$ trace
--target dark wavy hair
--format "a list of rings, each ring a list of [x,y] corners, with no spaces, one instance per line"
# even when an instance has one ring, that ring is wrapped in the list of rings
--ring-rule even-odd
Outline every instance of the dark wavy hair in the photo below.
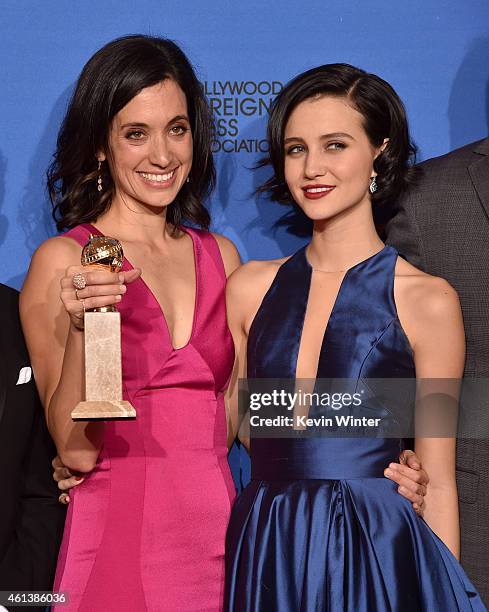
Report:
[[[181,49],[171,40],[141,35],[131,35],[112,41],[96,52],[84,67],[78,80],[58,136],[56,153],[47,173],[48,190],[53,207],[53,215],[59,232],[79,224],[93,221],[109,208],[114,191],[114,184],[106,163],[101,168],[104,191],[97,191],[97,154],[102,150],[108,151],[110,126],[115,115],[144,88],[152,86],[166,79],[174,80],[185,93],[193,139],[193,159],[190,182],[185,182],[174,201],[168,206],[167,220],[177,228],[184,220],[208,229],[210,216],[203,202],[215,186],[215,169],[211,151],[213,120],[203,89],[189,61]]]
[[[385,138],[389,139],[386,149],[374,160],[374,167],[378,189],[371,197],[373,204],[382,205],[388,202],[392,204],[414,179],[416,172],[414,167],[416,148],[410,139],[406,114],[404,106],[398,95],[388,83],[379,77],[347,64],[336,63],[319,66],[299,75],[289,82],[274,100],[270,113],[268,128],[269,154],[259,166],[271,165],[275,174],[258,189],[258,193],[268,193],[274,201],[290,204],[293,200],[285,180],[284,171],[285,154],[284,145],[284,133],[287,122],[292,112],[301,102],[315,97],[326,96],[344,97],[363,116],[363,126],[370,142],[375,147],[380,147]]]

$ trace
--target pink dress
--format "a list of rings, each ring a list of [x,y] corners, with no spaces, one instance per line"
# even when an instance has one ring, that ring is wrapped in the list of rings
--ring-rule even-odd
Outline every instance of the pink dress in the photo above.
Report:
[[[233,343],[227,326],[224,300],[225,272],[217,243],[209,232],[184,228],[193,241],[197,283],[194,319],[190,340],[183,348],[174,349],[162,311],[155,297],[141,278],[130,285],[119,307],[122,322],[123,395],[137,410],[137,420],[107,422],[103,447],[95,468],[81,485],[73,489],[57,569],[54,591],[68,592],[69,605],[54,609],[61,611],[122,612],[163,611],[168,612],[221,611],[223,602],[225,533],[235,492],[227,460],[226,423],[223,394],[228,382],[234,359]],[[84,246],[90,233],[100,233],[91,225],[80,225],[65,234]],[[126,259],[122,270],[132,269]]]

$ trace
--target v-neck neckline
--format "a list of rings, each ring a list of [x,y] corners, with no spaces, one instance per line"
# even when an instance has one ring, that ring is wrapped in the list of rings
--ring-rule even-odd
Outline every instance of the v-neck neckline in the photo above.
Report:
[[[327,342],[328,333],[331,327],[331,323],[339,306],[340,300],[352,271],[372,260],[377,257],[388,249],[388,245],[386,243],[380,250],[361,261],[346,269],[345,273],[341,281],[326,324],[323,332],[319,355],[315,370],[315,375],[314,380],[317,380],[322,358]],[[300,250],[300,254],[308,274],[306,285],[306,297],[302,317],[300,334],[298,340],[297,351],[294,370],[294,378],[297,379],[297,372],[298,362],[307,310],[309,302],[312,282],[312,278],[314,270],[307,257],[306,251],[308,244]]]
[[[185,344],[180,347],[175,347],[166,316],[161,305],[153,291],[146,281],[140,276],[135,282],[140,281],[153,301],[159,309],[162,322],[165,329],[168,341],[172,352],[176,353],[183,350],[189,346],[194,338],[197,320],[197,316],[199,304],[199,294],[200,286],[198,252],[196,238],[190,228],[180,226],[180,229],[192,239],[194,263],[195,285],[195,291],[194,306],[191,330],[189,337]],[[132,270],[134,267],[127,257],[124,254],[123,270]],[[86,224],[90,229],[91,233],[97,235],[104,235],[97,227],[92,224]]]

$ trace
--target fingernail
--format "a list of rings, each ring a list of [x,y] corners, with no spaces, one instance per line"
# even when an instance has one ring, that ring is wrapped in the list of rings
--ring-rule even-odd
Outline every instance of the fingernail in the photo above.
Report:
[[[78,476],[74,476],[75,480],[80,481],[81,481],[85,478],[83,476],[77,475]]]
[[[120,293],[125,293],[127,291],[127,287],[124,285],[120,285],[119,290],[122,292]]]
[[[397,464],[393,463],[390,463],[389,466],[390,469],[395,469],[397,468]]]
[[[401,493],[405,493],[406,491],[406,490],[403,486],[399,486],[398,491]]]
[[[393,474],[392,470],[388,469],[385,469],[384,474],[389,477],[393,476]]]
[[[115,299],[117,302],[121,301],[122,298],[121,295],[117,295],[116,297],[115,295]]]

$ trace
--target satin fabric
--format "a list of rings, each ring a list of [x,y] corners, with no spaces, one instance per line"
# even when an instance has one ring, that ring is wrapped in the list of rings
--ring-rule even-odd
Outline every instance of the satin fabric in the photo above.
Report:
[[[141,278],[128,285],[126,294],[118,307],[122,323],[123,395],[137,410],[137,420],[106,422],[103,446],[96,467],[81,485],[72,490],[66,525],[58,562],[55,590],[69,593],[69,605],[58,609],[65,611],[191,611],[222,611],[224,584],[224,542],[226,528],[235,491],[227,461],[227,436],[223,394],[228,382],[234,359],[233,342],[227,327],[224,298],[225,273],[217,244],[209,232],[184,228],[193,240],[197,284],[193,327],[188,345],[174,350],[162,311],[155,297]],[[81,225],[66,234],[84,246],[90,233],[100,233],[91,225]],[[123,270],[131,270],[131,264],[125,259]]]
[[[457,561],[447,548],[397,491],[397,485],[383,477],[383,471],[390,461],[397,461],[403,440],[390,438],[305,438],[299,434],[292,438],[271,439],[255,438],[251,441],[252,480],[235,503],[227,535],[227,545],[225,609],[234,612],[280,612],[347,611],[351,612],[480,611],[485,607]],[[394,298],[394,274],[398,253],[387,245],[375,255],[349,269],[343,280],[324,334],[318,366],[318,378],[346,378],[361,381],[370,378],[413,378],[415,374],[412,350],[398,319]],[[254,319],[248,339],[248,377],[253,378],[294,378],[312,274],[305,250],[301,250],[281,266]]]

